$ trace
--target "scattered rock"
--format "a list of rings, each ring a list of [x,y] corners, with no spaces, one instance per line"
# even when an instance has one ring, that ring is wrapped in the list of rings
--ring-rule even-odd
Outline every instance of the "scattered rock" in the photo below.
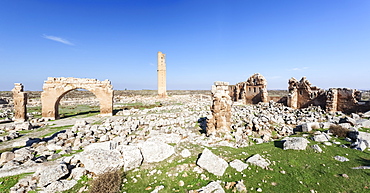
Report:
[[[263,158],[258,154],[256,154],[252,156],[247,159],[246,162],[250,163],[254,165],[256,165],[262,168],[267,169],[268,166],[270,165],[269,160]]]
[[[288,137],[290,138],[286,138],[286,140],[283,145],[283,149],[285,150],[289,149],[298,150],[305,150],[307,146],[308,143],[310,143],[306,138],[300,137]]]
[[[207,186],[203,187],[196,191],[199,191],[197,192],[212,193],[225,193],[224,189],[222,187],[219,182],[213,181],[214,182],[210,182]]]
[[[181,156],[185,158],[191,156],[191,152],[187,149],[183,149],[180,154]]]
[[[318,135],[316,135],[312,137],[312,140],[318,142],[324,142],[329,141],[331,137],[328,135],[324,133]]]
[[[123,156],[124,164],[124,171],[128,171],[138,167],[142,164],[143,160],[143,157],[139,148],[136,146],[121,145],[116,149],[119,150]]]
[[[141,144],[141,152],[143,156],[144,160],[144,162],[152,163],[155,162],[159,162],[164,160],[171,156],[171,155],[175,153],[174,148],[174,147],[167,144],[163,142],[145,142]]]
[[[311,146],[316,152],[321,153],[322,153],[323,150],[321,149],[319,145],[315,144],[316,145]]]
[[[240,160],[236,159],[229,163],[230,166],[235,169],[239,172],[241,172],[245,169],[248,168],[248,164],[245,163]]]
[[[59,164],[57,165],[49,168],[45,168],[40,174],[38,184],[39,187],[43,187],[60,179],[65,176],[69,173],[69,171],[66,164]]]
[[[111,150],[93,149],[94,150],[86,151],[82,152],[78,157],[82,164],[85,166],[86,170],[87,170],[97,175],[99,175],[111,170],[113,170],[120,169],[124,164],[124,160],[122,155],[116,150]]]
[[[216,174],[214,175],[222,176],[228,166],[228,164],[226,161],[212,153],[211,151],[206,148],[205,148],[197,161],[197,165],[211,173]]]
[[[334,159],[341,162],[349,161],[349,159],[342,156],[334,156]]]

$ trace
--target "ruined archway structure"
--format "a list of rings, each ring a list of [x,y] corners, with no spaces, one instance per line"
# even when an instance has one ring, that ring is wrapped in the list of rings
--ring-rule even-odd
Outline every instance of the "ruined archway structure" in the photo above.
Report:
[[[78,78],[66,78],[62,77],[56,78],[52,77],[48,77],[43,86],[43,92],[41,93],[42,111],[42,117],[49,119],[54,120],[59,118],[59,114],[58,109],[59,103],[63,96],[69,92],[76,89],[85,89],[91,92],[96,96],[100,103],[100,114],[103,116],[113,116],[113,87],[109,80],[101,81],[96,79]]]
[[[268,102],[267,83],[266,79],[260,74],[259,73],[255,73],[246,81],[238,83],[235,85],[230,85],[229,88],[230,97],[231,97],[233,101],[240,101],[244,103],[245,104],[256,104],[260,102]]]

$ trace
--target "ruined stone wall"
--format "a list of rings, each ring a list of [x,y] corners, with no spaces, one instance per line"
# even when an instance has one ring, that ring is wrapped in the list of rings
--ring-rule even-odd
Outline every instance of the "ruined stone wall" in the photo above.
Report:
[[[23,91],[24,87],[21,83],[15,83],[15,87],[12,90],[13,96],[14,110],[15,114],[14,115],[14,121],[17,122],[23,122],[27,120],[27,111],[26,107],[27,103],[27,93],[26,93]]]
[[[303,78],[299,81],[294,78],[289,79],[288,85],[289,83],[288,91],[289,89],[289,94],[287,98],[287,106],[288,106],[295,109],[301,108],[305,108],[312,105],[315,106],[320,106],[324,108],[326,105],[326,98],[325,91],[315,86],[311,86],[311,83],[305,78],[307,77],[301,77]]]
[[[311,86],[311,84],[304,76],[299,82],[295,78],[291,78],[288,83],[289,83],[289,94],[287,98],[287,106],[297,109],[301,108],[305,108],[311,106],[319,106],[323,109],[326,109],[327,112],[332,112],[341,111],[345,113],[360,112],[364,112],[370,110],[370,101],[361,101],[361,92],[355,89],[341,88],[331,88],[326,91],[315,86]]]
[[[223,133],[230,132],[231,128],[231,109],[232,101],[230,96],[229,95],[229,83],[227,82],[218,82],[220,81],[216,82],[212,86],[212,105],[211,107],[212,117],[207,120],[207,135],[211,135],[219,133]]]
[[[241,82],[234,85],[229,86],[230,96],[231,97],[233,101],[240,101],[244,103],[245,104],[256,104],[260,102],[268,102],[267,83],[266,79],[265,79],[261,74],[257,73],[249,77],[247,81]]]
[[[100,111],[101,115],[106,116],[111,116],[113,113],[113,87],[109,80],[101,81],[96,79],[78,78],[66,78],[62,77],[58,78],[50,77],[44,82],[43,88],[43,92],[41,93],[42,109],[42,117],[54,120],[59,118],[58,106],[61,99],[65,94],[73,90],[78,89],[85,89],[91,92],[98,98],[100,105]]]
[[[361,92],[355,89],[343,88],[332,88],[327,91],[327,103],[326,110],[330,112],[341,111],[347,113],[360,112],[364,112],[370,110],[370,102],[368,101],[361,101]]]

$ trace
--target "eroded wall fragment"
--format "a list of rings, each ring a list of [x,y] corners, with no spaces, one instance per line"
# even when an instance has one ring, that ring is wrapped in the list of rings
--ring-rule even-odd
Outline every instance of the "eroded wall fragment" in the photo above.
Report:
[[[17,122],[23,122],[27,120],[27,111],[26,107],[27,103],[27,93],[26,93],[23,91],[24,87],[22,84],[23,83],[15,83],[15,87],[12,89],[13,97],[14,109],[15,113],[14,116],[14,121]]]
[[[256,104],[260,102],[268,102],[267,83],[266,79],[260,74],[259,73],[255,73],[246,81],[238,83],[235,85],[231,85],[229,89],[230,93],[230,97],[231,96],[233,101],[240,101],[245,104]]]
[[[212,105],[211,107],[212,117],[207,120],[207,135],[212,135],[220,133],[225,133],[230,132],[231,128],[231,109],[232,101],[230,96],[229,95],[229,84],[228,82],[224,82],[216,81],[212,87]]]
[[[288,83],[289,85],[288,89],[289,93],[288,97],[287,98],[287,106],[297,109],[300,108],[305,108],[311,105],[325,107],[326,100],[325,91],[315,86],[312,86],[310,82],[305,78],[307,77],[302,77],[300,81],[299,81],[294,78],[289,79]]]

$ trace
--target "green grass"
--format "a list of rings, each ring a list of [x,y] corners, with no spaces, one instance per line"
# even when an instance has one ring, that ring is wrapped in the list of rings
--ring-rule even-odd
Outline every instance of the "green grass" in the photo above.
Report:
[[[23,174],[12,176],[0,178],[0,192],[2,193],[6,193],[10,192],[10,188],[14,186],[19,180],[28,175],[33,174],[31,173],[25,173]]]
[[[94,116],[100,113],[100,107],[98,106],[80,105],[75,105],[71,106],[60,106],[59,109],[59,113],[61,118],[65,118],[73,116],[81,115],[85,115],[85,117],[92,116]]]
[[[90,185],[89,184],[89,182],[93,179],[88,178],[85,174],[84,176],[82,176],[80,180],[78,180],[77,184],[75,186],[68,190],[61,192],[64,193],[75,193],[79,191],[82,187]]]
[[[59,105],[59,112],[60,118],[64,118],[81,115],[85,115],[82,117],[86,117],[98,115],[100,112],[100,108],[99,106],[81,105]],[[36,106],[38,107],[29,107],[27,108],[27,112],[31,113],[34,112],[38,112],[41,114],[39,115],[32,115],[36,118],[40,118],[42,117],[41,113],[42,111],[42,107],[40,106]]]
[[[359,131],[367,132],[370,133],[370,128],[359,128]]]
[[[184,159],[180,157],[175,157],[172,163],[165,161],[155,164],[150,168],[141,167],[138,171],[130,171],[126,174],[128,182],[124,186],[123,191],[129,192],[133,190],[137,192],[151,192],[156,186],[163,185],[166,187],[160,192],[184,192],[198,189],[206,185],[211,181],[220,180],[224,182],[233,182],[243,179],[247,190],[254,192],[258,188],[262,188],[263,192],[308,192],[312,189],[318,192],[366,192],[370,186],[369,178],[370,174],[370,170],[354,170],[350,168],[363,165],[370,165],[370,156],[369,152],[363,152],[347,148],[341,148],[336,145],[330,146],[325,146],[320,143],[318,143],[325,153],[317,153],[312,149],[308,147],[306,151],[288,150],[280,149],[281,143],[277,142],[270,142],[238,149],[229,147],[208,148],[214,153],[228,162],[237,159],[244,161],[249,157],[255,154],[259,154],[270,160],[274,164],[270,165],[271,170],[266,170],[250,164],[250,170],[247,169],[242,172],[238,172],[229,166],[222,177],[216,176],[206,171],[202,173],[210,179],[207,180],[201,179],[200,174],[193,172],[194,165],[186,167],[185,171],[180,172],[175,168],[179,165],[186,164],[195,164],[199,153],[201,153],[204,148],[193,144],[191,148],[192,153],[191,157]],[[347,162],[340,162],[333,159],[333,157],[338,155],[346,157],[351,161]],[[154,169],[160,170],[162,174],[157,174],[146,176]],[[185,185],[181,187],[177,184],[180,180],[184,181]],[[178,176],[168,176],[166,173],[178,174]],[[335,139],[343,144],[348,144],[343,140]],[[345,178],[340,175],[347,174],[350,178]],[[312,140],[309,146],[316,144]],[[144,190],[150,186],[151,190]],[[284,170],[286,174],[279,172]],[[224,190],[231,193],[231,190]],[[137,181],[135,184],[134,177]]]

